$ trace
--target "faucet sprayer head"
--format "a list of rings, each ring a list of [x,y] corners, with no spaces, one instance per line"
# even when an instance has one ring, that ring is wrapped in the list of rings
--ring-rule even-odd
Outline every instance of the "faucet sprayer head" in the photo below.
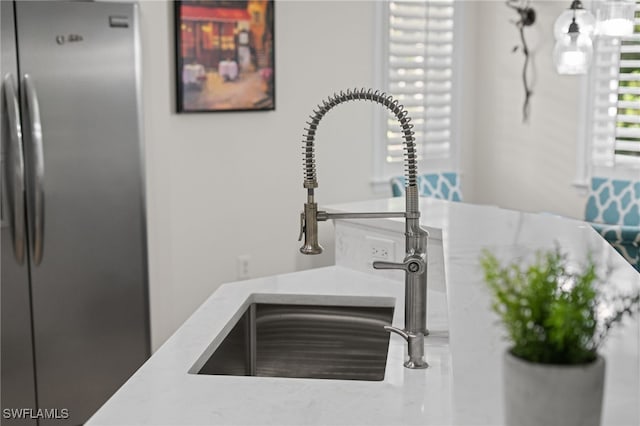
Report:
[[[304,211],[300,217],[300,235],[299,240],[301,240],[304,233],[304,245],[300,248],[300,252],[307,255],[319,254],[322,253],[323,249],[318,242],[318,234],[317,203],[312,202],[305,203]]]

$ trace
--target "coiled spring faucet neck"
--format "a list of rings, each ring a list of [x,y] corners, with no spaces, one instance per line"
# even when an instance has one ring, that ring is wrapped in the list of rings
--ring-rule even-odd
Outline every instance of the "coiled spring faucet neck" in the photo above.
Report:
[[[315,108],[306,124],[303,143],[304,169],[304,187],[310,189],[318,187],[315,160],[315,136],[319,123],[326,113],[339,104],[354,100],[362,100],[374,102],[385,106],[392,112],[399,122],[405,142],[405,166],[407,187],[416,186],[417,174],[417,158],[413,127],[408,113],[400,103],[391,96],[377,90],[363,88],[343,91],[330,96]]]

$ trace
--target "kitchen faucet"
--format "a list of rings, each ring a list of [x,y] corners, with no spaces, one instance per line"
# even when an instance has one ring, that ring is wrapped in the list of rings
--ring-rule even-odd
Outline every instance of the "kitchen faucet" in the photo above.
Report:
[[[391,96],[372,89],[350,89],[345,92],[341,91],[324,101],[312,113],[305,129],[303,144],[304,170],[304,186],[307,190],[307,199],[300,220],[300,241],[304,233],[304,244],[299,251],[304,254],[318,254],[323,251],[318,242],[318,222],[330,219],[379,218],[405,217],[406,255],[402,263],[377,261],[373,262],[374,269],[399,269],[405,271],[405,329],[385,325],[385,330],[399,334],[408,342],[408,360],[404,363],[404,367],[416,369],[429,367],[424,358],[424,336],[428,334],[426,326],[427,297],[427,232],[420,227],[419,196],[418,198],[416,152],[413,125],[407,111]],[[315,137],[319,122],[327,112],[337,105],[352,100],[368,100],[385,106],[392,112],[400,124],[405,144],[406,200],[405,212],[337,213],[330,213],[318,210],[314,197],[314,190],[317,186],[314,146]]]

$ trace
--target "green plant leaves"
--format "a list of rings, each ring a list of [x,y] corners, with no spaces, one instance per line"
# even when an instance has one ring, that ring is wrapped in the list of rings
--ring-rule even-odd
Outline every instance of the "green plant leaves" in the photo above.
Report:
[[[616,309],[613,315],[600,323],[597,316],[601,295],[597,287],[599,280],[593,260],[589,258],[585,268],[578,272],[568,272],[566,257],[557,249],[546,252],[537,252],[534,263],[525,267],[518,263],[502,266],[494,255],[485,250],[480,258],[485,280],[493,294],[492,308],[500,317],[507,331],[514,355],[531,362],[555,364],[580,364],[595,360],[598,348],[611,327],[625,316],[633,314],[640,306],[640,293],[632,296],[621,295],[614,298]]]

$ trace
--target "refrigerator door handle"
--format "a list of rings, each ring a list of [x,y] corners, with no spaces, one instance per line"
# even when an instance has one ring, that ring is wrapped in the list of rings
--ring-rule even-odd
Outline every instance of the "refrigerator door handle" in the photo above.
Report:
[[[10,220],[12,229],[13,245],[15,257],[19,265],[23,265],[25,253],[25,235],[26,231],[25,222],[25,205],[24,192],[25,188],[24,173],[24,162],[22,140],[22,131],[19,112],[19,107],[15,80],[12,74],[8,72],[3,79],[4,93],[4,97],[9,129],[9,145],[5,151],[5,155],[11,155],[11,167],[6,167],[6,181],[12,185],[9,191],[7,200],[10,205],[11,212],[11,216]]]
[[[28,151],[31,157],[30,161],[30,171],[32,175],[28,187],[30,191],[31,202],[30,209],[32,212],[31,216],[32,242],[33,262],[37,265],[41,264],[43,253],[44,241],[44,161],[42,128],[37,94],[33,78],[28,74],[24,74],[23,78],[30,129],[30,135],[29,140],[30,146]]]

